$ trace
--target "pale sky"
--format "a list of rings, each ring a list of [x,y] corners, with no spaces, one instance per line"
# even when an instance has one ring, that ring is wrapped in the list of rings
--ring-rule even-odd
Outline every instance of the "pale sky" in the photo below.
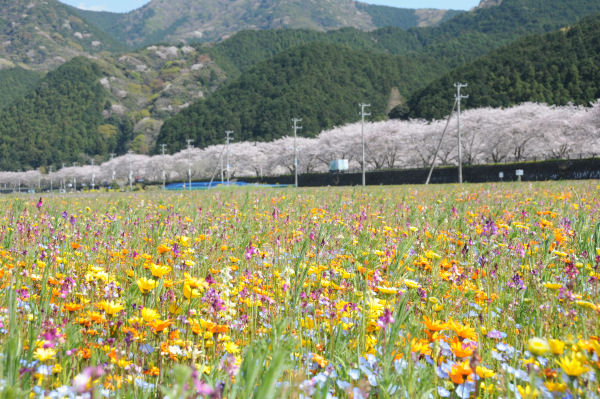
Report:
[[[385,5],[401,8],[429,8],[452,9],[458,9],[467,10],[479,4],[479,0],[361,0],[367,3]],[[83,9],[99,11],[127,12],[140,7],[149,2],[149,0],[60,0],[61,2]]]

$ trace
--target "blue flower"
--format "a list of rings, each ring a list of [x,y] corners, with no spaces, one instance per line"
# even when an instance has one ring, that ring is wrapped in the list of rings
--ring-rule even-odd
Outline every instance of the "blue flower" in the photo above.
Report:
[[[452,393],[443,387],[441,386],[438,386],[437,392],[438,390],[438,395],[443,398],[451,397],[450,396],[451,394]]]

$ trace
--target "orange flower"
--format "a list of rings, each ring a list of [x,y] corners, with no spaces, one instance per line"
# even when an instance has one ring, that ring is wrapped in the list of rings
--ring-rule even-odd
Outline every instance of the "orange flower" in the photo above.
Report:
[[[427,340],[421,339],[417,341],[414,337],[411,342],[411,351],[415,353],[418,353],[425,356],[431,356],[432,351]]]
[[[67,311],[72,312],[80,310],[85,306],[82,304],[72,303],[68,303],[63,305],[63,309]]]
[[[462,362],[456,364],[452,366],[450,374],[450,378],[452,382],[459,385],[465,383],[465,377],[469,378],[472,373],[472,370],[469,364],[469,360],[467,359]]]
[[[312,360],[316,362],[322,368],[326,367],[327,366],[329,362],[321,356],[315,353],[314,353],[312,357]]]
[[[144,375],[154,376],[158,376],[160,374],[160,370],[158,367],[154,366],[149,369],[143,372]]]
[[[157,247],[157,250],[161,256],[162,255],[166,253],[166,252],[170,252],[171,250],[170,248],[162,244]]]
[[[477,340],[477,336],[475,330],[469,325],[463,325],[457,322],[450,320],[447,325],[462,339],[469,339],[475,341]]]
[[[434,332],[441,331],[447,328],[448,327],[447,323],[442,323],[442,322],[438,320],[430,319],[426,316],[423,316],[423,322],[428,330]]]
[[[170,320],[161,321],[160,319],[159,319],[152,322],[151,325],[155,333],[158,333],[163,331],[170,326],[170,325],[174,323]]]
[[[456,357],[461,358],[471,357],[476,348],[475,344],[465,343],[462,342],[456,338],[453,341],[450,346],[452,351]]]

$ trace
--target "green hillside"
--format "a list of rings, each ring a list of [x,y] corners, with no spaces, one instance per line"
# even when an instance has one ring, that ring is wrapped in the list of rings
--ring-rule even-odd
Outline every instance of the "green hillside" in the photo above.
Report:
[[[365,101],[372,104],[373,118],[384,118],[392,88],[396,87],[404,95],[413,92],[423,82],[431,79],[437,72],[433,67],[433,62],[415,58],[399,58],[386,55],[353,50],[346,47],[332,44],[314,43],[286,51],[266,62],[260,64],[246,72],[237,80],[228,86],[218,90],[206,100],[198,102],[167,121],[160,132],[158,143],[168,144],[170,152],[182,148],[186,138],[193,138],[199,147],[222,142],[223,131],[230,129],[236,131],[236,140],[271,140],[290,134],[290,119],[295,116],[303,117],[303,135],[316,135],[323,129],[358,120],[358,102]]]
[[[0,93],[3,93],[0,97],[0,110],[16,99],[21,97],[30,90],[33,89],[42,76],[39,73],[26,70],[22,68],[17,67],[15,68],[0,70]]]
[[[396,27],[387,27],[368,32],[350,28],[326,32],[319,32],[307,30],[261,30],[242,31],[227,39],[205,49],[222,67],[234,74],[245,71],[252,66],[290,48],[316,42],[339,44],[358,50],[367,50],[397,55],[425,55],[435,59],[438,64],[453,67],[469,62],[525,35],[545,33],[573,24],[585,16],[600,12],[600,2],[596,0],[577,0],[566,2],[559,0],[504,0],[500,6],[480,9],[458,15],[436,27],[404,29]]]
[[[451,65],[457,66],[509,43],[525,35],[547,33],[575,23],[582,17],[600,13],[600,1],[594,0],[503,0],[501,5],[461,14],[436,27],[410,30],[424,47],[423,52],[428,55],[447,62]]]
[[[395,110],[394,115],[400,117],[438,118],[448,114],[452,106],[454,89],[452,84],[457,81],[469,83],[467,91],[470,96],[463,106],[470,108],[489,106],[494,107],[505,107],[528,101],[560,105],[571,103],[586,105],[600,97],[600,16],[587,18],[575,25],[550,34],[529,36],[494,52],[472,63],[458,68],[413,94],[408,102],[408,111]]]
[[[350,27],[338,30],[326,32],[320,32],[308,30],[295,30],[289,29],[257,31],[253,30],[240,32],[228,39],[209,47],[198,46],[199,50],[205,51],[232,75],[236,75],[247,70],[258,63],[265,61],[286,50],[311,43],[324,43],[342,45],[355,50],[365,50],[375,52],[393,54],[399,54],[419,51],[423,46],[411,35],[399,28],[385,28],[370,32],[364,32]]]
[[[98,81],[101,71],[93,62],[81,57],[77,57],[51,72],[41,80],[35,89],[22,98],[0,110],[0,170],[15,170],[37,168],[41,166],[85,159],[85,155],[104,154],[115,150],[123,145],[124,135],[116,126],[112,126],[102,117],[102,112],[106,105],[106,93]]]

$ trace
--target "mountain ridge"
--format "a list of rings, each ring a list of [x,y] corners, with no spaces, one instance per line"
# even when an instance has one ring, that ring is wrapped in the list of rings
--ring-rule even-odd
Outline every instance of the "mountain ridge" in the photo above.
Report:
[[[322,31],[347,27],[352,27],[366,31],[385,26],[396,26],[405,29],[420,26],[432,26],[462,12],[454,10],[409,9],[372,5],[351,0],[329,0],[325,2],[318,0],[232,0],[226,3],[220,0],[203,0],[193,2],[189,0],[153,0],[143,6],[125,14],[79,10],[80,14],[100,27],[107,32],[114,32],[114,36],[124,39],[132,48],[160,42],[169,43],[222,40],[239,31],[251,29],[278,29],[282,28],[307,29]]]

